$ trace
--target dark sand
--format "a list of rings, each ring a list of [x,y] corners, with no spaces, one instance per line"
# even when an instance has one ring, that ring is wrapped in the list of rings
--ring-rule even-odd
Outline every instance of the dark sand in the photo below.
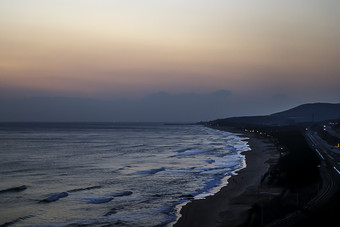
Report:
[[[248,219],[250,210],[254,204],[273,197],[281,192],[281,188],[270,187],[261,184],[261,179],[270,167],[270,165],[275,163],[279,157],[279,153],[273,144],[268,139],[256,136],[255,134],[248,133],[244,135],[249,138],[248,142],[252,150],[243,153],[246,157],[246,168],[243,169],[237,172],[237,175],[231,177],[228,181],[228,185],[224,187],[217,193],[204,199],[191,201],[182,208],[180,213],[182,215],[178,221],[174,226],[178,227],[187,226],[193,227],[197,226],[201,227],[205,226],[209,227],[218,226],[237,226],[243,223]],[[225,129],[227,131],[231,130]]]

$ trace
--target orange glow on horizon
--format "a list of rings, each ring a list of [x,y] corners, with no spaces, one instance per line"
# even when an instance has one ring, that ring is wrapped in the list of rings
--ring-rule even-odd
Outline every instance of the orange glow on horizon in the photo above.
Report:
[[[152,1],[142,3],[138,1],[102,1],[98,3],[91,1],[67,1],[49,2],[38,0],[34,1],[16,2],[5,0],[0,3],[0,14],[3,18],[0,22],[0,71],[0,85],[16,87],[26,87],[32,89],[87,92],[92,93],[115,90],[154,89],[178,89],[218,87],[231,88],[236,91],[263,89],[263,87],[275,84],[295,88],[302,87],[331,86],[340,85],[338,60],[340,55],[340,17],[337,12],[340,8],[340,3],[325,1],[322,6],[307,1],[278,3],[268,3],[258,0],[249,3],[212,1],[214,2],[192,1]],[[306,81],[307,76],[312,79]]]

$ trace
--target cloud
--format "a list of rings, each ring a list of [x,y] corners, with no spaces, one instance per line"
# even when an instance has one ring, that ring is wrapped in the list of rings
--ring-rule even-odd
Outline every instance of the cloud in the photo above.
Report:
[[[312,97],[307,98],[294,95],[290,93],[273,93],[269,92],[265,94],[253,92],[254,93],[232,93],[228,90],[219,90],[209,93],[185,93],[173,94],[162,91],[150,94],[144,97],[137,99],[108,100],[89,98],[51,97],[42,96],[33,98],[20,98],[12,99],[3,97],[0,100],[1,111],[0,112],[0,121],[55,121],[70,122],[74,121],[83,122],[192,122],[205,121],[228,117],[238,116],[263,115],[270,114],[288,109],[307,102],[339,102],[338,96],[333,100],[327,97],[316,99]]]
[[[92,99],[79,98],[57,97],[50,98],[48,97],[40,98],[12,99],[4,100],[0,101],[1,106],[4,107],[0,114],[0,121],[107,121],[111,122],[122,121],[136,122],[140,121],[157,122],[195,122],[203,120],[209,120],[226,116],[230,107],[229,103],[232,96],[230,91],[226,90],[220,90],[207,94],[186,93],[176,94],[170,94],[163,91],[151,94],[142,99],[125,101],[121,100],[115,101],[108,101]]]

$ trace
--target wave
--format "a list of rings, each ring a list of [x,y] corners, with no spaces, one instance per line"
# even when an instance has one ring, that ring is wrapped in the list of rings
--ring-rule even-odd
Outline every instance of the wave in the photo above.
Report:
[[[243,159],[244,158],[240,155],[236,154],[232,155],[227,155],[222,157],[222,158],[215,160],[214,165],[215,167],[220,168],[230,168],[238,165]]]
[[[67,192],[63,192],[61,193],[57,193],[49,194],[51,195],[47,198],[40,201],[40,202],[47,203],[54,202],[60,199],[61,198],[67,197],[68,195],[68,193]]]
[[[155,174],[162,171],[165,171],[165,167],[161,167],[161,168],[146,170],[133,172],[135,173],[132,174],[142,174],[140,175],[149,174]]]
[[[248,144],[238,144],[234,145],[235,148],[240,151],[246,151],[250,150],[250,148]]]
[[[118,197],[129,196],[133,194],[133,192],[131,191],[121,191],[123,192],[112,193],[114,194],[98,195],[73,195],[73,199],[74,198],[80,199],[85,201],[89,204],[98,204],[107,203],[111,201],[115,198]]]
[[[173,152],[177,153],[182,153],[186,151],[191,150],[191,148],[183,148],[185,149],[180,149]]]
[[[15,192],[19,192],[27,189],[27,186],[25,185],[21,185],[23,186],[14,187],[2,190],[0,190],[0,193]]]
[[[212,169],[201,172],[201,174],[213,175],[222,176],[226,174],[227,170],[225,168],[221,169],[217,169],[219,168],[215,169]]]
[[[110,216],[117,213],[117,210],[114,208],[113,207],[110,211],[103,215],[106,216]]]
[[[16,224],[17,223],[26,219],[34,217],[33,215],[28,215],[26,216],[17,218],[9,222],[7,222],[3,224],[0,225],[2,227],[4,227]]]
[[[215,162],[215,160],[205,160],[206,163],[211,164]]]
[[[134,144],[136,145],[132,145],[129,147],[134,148],[143,147],[146,145],[144,144]]]
[[[7,209],[7,203],[11,213],[16,211],[16,207],[10,204],[17,199],[14,195],[22,195],[20,187],[23,177],[36,175],[28,190],[30,195],[40,195],[37,200],[31,200],[32,196],[22,194],[23,205],[33,202],[31,212],[39,217],[29,220],[21,220],[20,225],[39,222],[48,218],[48,212],[43,213],[40,209],[57,209],[54,205],[66,208],[56,215],[55,223],[49,224],[59,226],[63,224],[73,226],[107,225],[128,226],[159,226],[169,220],[169,216],[174,217],[174,206],[180,203],[206,196],[214,193],[228,182],[224,180],[233,174],[245,164],[240,153],[248,148],[245,141],[233,134],[197,126],[168,127],[157,130],[147,128],[139,131],[109,131],[105,130],[95,131],[72,131],[72,137],[63,144],[55,144],[55,139],[47,143],[49,150],[44,151],[45,142],[37,142],[36,146],[18,150],[17,156],[30,152],[29,162],[24,165],[20,162],[15,165],[10,164],[14,161],[10,155],[6,158],[10,161],[0,160],[0,164],[5,164],[11,168],[4,168],[0,173],[9,182],[4,182],[5,187],[0,188],[0,193],[13,191],[13,196],[9,197],[2,209]],[[53,135],[57,137],[70,135],[69,129]],[[50,165],[44,164],[45,159],[57,163],[52,169]],[[46,135],[45,130],[32,135],[37,138]],[[58,180],[45,182],[51,177],[58,177]],[[19,185],[11,185],[12,177]],[[55,150],[55,145],[62,145],[61,149]],[[13,221],[19,215],[5,221]],[[20,146],[26,147],[25,140],[23,142]],[[18,170],[11,166],[21,166]],[[17,136],[26,136],[26,132]],[[62,192],[52,194],[49,192]],[[41,198],[43,203],[38,203]]]
[[[91,197],[85,198],[83,199],[87,201],[87,203],[92,204],[98,204],[107,203],[113,200],[115,198],[112,196],[108,196],[110,197]]]
[[[173,156],[170,157],[177,157],[190,155],[194,155],[202,153],[210,152],[214,150],[212,149],[191,149],[190,151],[186,152],[178,153],[177,155]]]
[[[93,187],[79,188],[66,191],[69,193],[72,193],[82,191],[86,191],[96,189],[102,188],[102,186],[91,186]]]
[[[132,195],[134,193],[131,191],[125,191],[121,192],[112,194],[113,197],[120,197]]]

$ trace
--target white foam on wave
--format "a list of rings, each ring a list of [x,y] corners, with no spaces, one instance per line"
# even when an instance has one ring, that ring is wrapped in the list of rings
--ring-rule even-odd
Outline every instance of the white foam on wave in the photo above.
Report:
[[[232,158],[228,158],[230,157],[226,156],[223,158],[216,160],[214,164],[216,168],[230,168],[239,165],[242,159],[243,158],[237,155],[229,155],[231,156],[235,156]]]
[[[168,170],[164,171],[164,173],[171,174],[182,174],[193,173],[193,171],[191,170],[179,170],[173,169],[175,170],[167,169]]]
[[[215,167],[208,169],[200,168],[196,168],[193,170],[202,170],[201,174],[210,174],[218,176],[225,175],[215,184],[210,187],[207,185],[208,190],[202,192],[194,197],[194,199],[203,199],[207,197],[215,194],[219,192],[223,187],[227,186],[229,178],[234,175],[237,175],[237,171],[246,168],[245,156],[241,153],[246,151],[250,151],[251,149],[248,144],[248,138],[239,136],[243,134],[237,134],[224,131],[217,130],[209,128],[202,129],[207,133],[217,137],[210,140],[212,142],[209,144],[213,146],[218,144],[220,149],[224,150],[227,153],[224,155],[217,155],[213,160],[209,160],[208,164]],[[169,224],[170,227],[177,222],[181,215],[180,212],[181,208],[189,202],[187,201],[176,206],[177,220]],[[191,153],[189,152],[185,152],[180,154]]]
[[[221,175],[225,174],[227,169],[226,168],[223,168],[219,169],[212,169],[204,171],[201,172],[201,174],[217,175]]]
[[[239,151],[246,151],[250,150],[250,148],[248,144],[236,144],[234,147]]]

